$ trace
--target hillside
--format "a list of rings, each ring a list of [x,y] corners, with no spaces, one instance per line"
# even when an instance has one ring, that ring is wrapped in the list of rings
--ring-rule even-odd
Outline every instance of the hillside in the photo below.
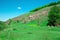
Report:
[[[0,40],[60,40],[60,27],[47,26],[48,18],[48,13],[52,10],[50,9],[54,7],[55,4],[60,10],[60,6],[59,1],[58,3],[54,3],[52,6],[51,4],[48,6],[44,6],[44,7],[39,9],[38,7],[38,10],[35,9],[31,11],[30,12],[20,16],[7,20],[5,23],[8,24],[7,28],[3,29],[5,30],[0,31]]]
[[[16,22],[14,23],[19,22],[24,23],[28,23],[35,20],[38,22],[39,20],[39,23],[43,24],[45,21],[47,24],[48,14],[51,8],[55,5],[59,7],[60,7],[59,1],[58,3],[52,3],[48,5],[46,5],[44,6],[33,10],[28,13],[22,15],[14,18],[12,19],[11,20],[12,21]],[[9,23],[10,20],[8,20],[6,23]],[[43,18],[43,19],[42,20],[42,18]],[[44,20],[45,19],[47,20]]]

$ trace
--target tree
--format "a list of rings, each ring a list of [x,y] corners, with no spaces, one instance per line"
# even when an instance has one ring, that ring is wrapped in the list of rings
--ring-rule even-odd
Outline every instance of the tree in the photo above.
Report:
[[[56,26],[56,23],[59,23],[56,21],[60,19],[60,11],[59,6],[58,8],[55,4],[54,7],[52,7],[48,15],[49,20],[48,18],[48,24],[46,25],[52,26]],[[60,22],[60,21],[59,20],[59,22]]]

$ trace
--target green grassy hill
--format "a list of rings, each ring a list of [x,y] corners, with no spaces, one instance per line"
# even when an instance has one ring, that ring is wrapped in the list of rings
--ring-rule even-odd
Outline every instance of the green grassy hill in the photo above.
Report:
[[[43,7],[42,10],[40,7],[40,9],[36,11],[36,8],[34,12],[33,10],[28,13],[25,14],[14,18],[12,19],[8,19],[10,20],[6,21],[6,24],[8,24],[7,28],[3,29],[5,30],[0,31],[0,40],[60,40],[60,27],[52,27],[54,26],[50,27],[46,25],[48,21],[48,14],[51,8],[56,4],[56,5],[56,6],[60,7],[60,4],[58,2],[57,4],[55,2],[55,4],[48,6]]]

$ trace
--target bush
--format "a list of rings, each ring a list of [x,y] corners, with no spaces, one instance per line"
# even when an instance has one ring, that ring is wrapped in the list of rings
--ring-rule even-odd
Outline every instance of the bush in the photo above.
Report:
[[[60,10],[58,6],[57,8],[56,4],[54,7],[52,7],[48,15],[49,20],[48,21],[48,25],[52,26],[56,26],[56,22],[58,24],[57,20],[59,20],[60,18]],[[60,21],[59,22],[60,24]]]
[[[17,20],[17,24],[18,23],[21,21]]]
[[[7,25],[3,22],[1,20],[0,23],[0,30],[1,30],[5,29]]]

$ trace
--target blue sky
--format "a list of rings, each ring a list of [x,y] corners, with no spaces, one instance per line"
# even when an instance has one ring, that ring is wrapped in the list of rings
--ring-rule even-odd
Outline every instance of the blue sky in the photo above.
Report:
[[[0,21],[5,21],[11,18],[13,18],[25,13],[29,12],[29,11],[38,7],[41,6],[48,4],[52,2],[58,1],[56,0],[0,0]]]

